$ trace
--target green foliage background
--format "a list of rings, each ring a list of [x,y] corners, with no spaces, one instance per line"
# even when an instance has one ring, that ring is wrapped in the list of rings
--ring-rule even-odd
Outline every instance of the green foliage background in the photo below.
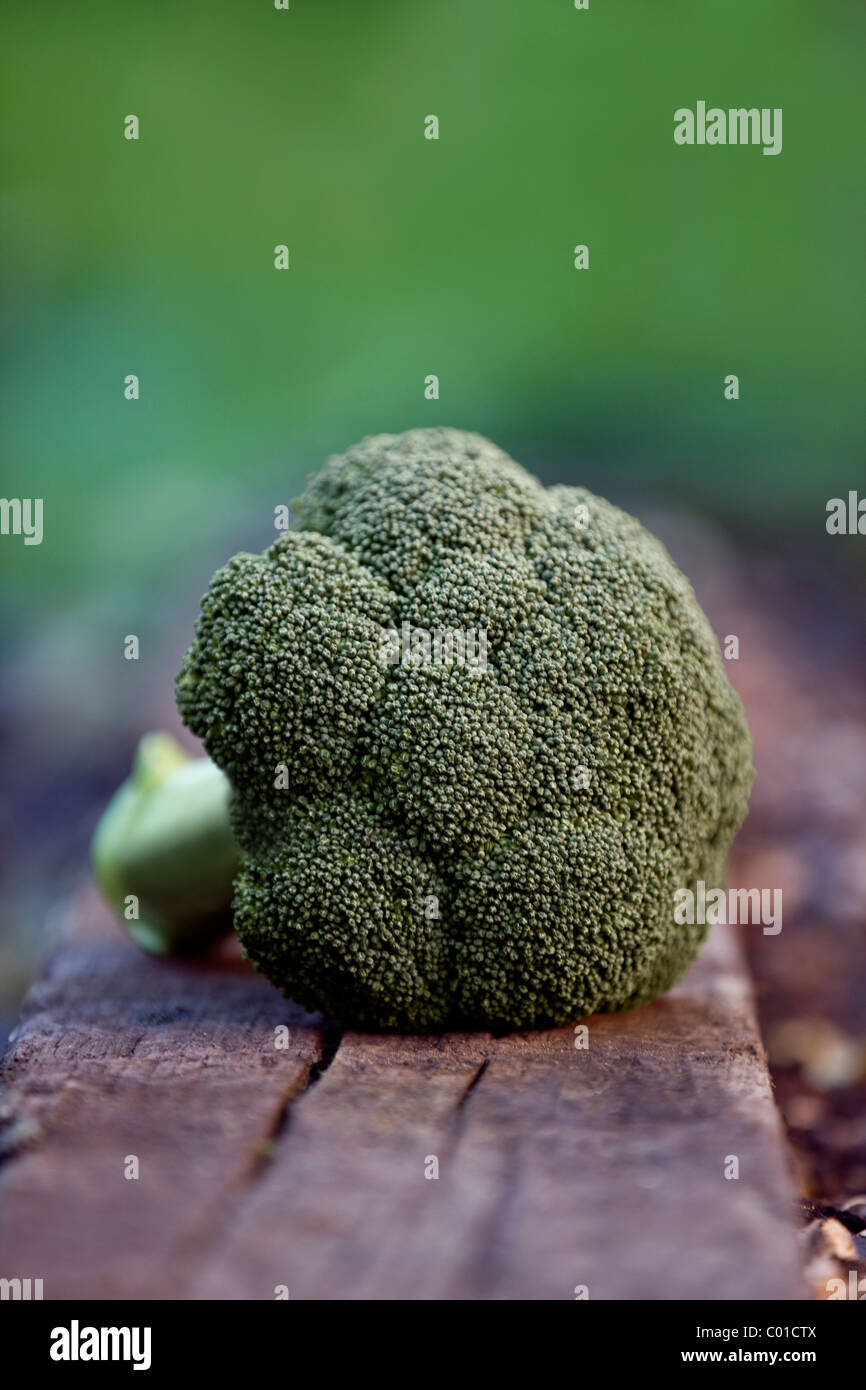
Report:
[[[657,0],[595,0],[581,13],[567,0],[506,3],[297,0],[283,13],[264,0],[124,4],[8,6],[3,53],[7,329],[4,493],[45,497],[46,539],[41,549],[2,545],[7,600],[18,614],[121,587],[165,583],[173,566],[240,511],[286,499],[321,458],[366,433],[441,421],[486,432],[546,475],[622,493],[639,490],[747,519],[820,525],[826,497],[849,486],[863,435],[862,125],[853,119],[866,44],[866,11],[852,0]],[[784,152],[770,159],[755,148],[676,148],[672,111],[701,97],[713,104],[784,107]],[[142,120],[139,143],[123,140],[123,117],[133,111]],[[722,378],[739,373],[743,399],[723,401]],[[591,271],[573,270],[574,243],[590,244]],[[123,400],[125,373],[141,376],[141,401]],[[290,245],[291,271],[273,270],[273,246]],[[422,399],[426,373],[440,375],[441,401]],[[426,113],[440,117],[440,141],[422,138]]]

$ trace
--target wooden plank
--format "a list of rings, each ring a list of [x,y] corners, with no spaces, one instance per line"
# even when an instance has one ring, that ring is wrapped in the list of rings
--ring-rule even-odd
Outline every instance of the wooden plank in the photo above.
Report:
[[[109,926],[66,942],[35,992],[6,1066],[5,1130],[23,1147],[0,1169],[0,1275],[44,1278],[46,1297],[183,1297],[272,1299],[280,1286],[305,1299],[572,1299],[583,1284],[592,1298],[801,1298],[793,1217],[793,1194],[740,954],[729,929],[719,929],[684,984],[661,1001],[631,1013],[589,1020],[589,1050],[576,1050],[571,1028],[495,1039],[485,1034],[422,1038],[345,1034],[330,1060],[314,1021],[286,1004],[264,981],[226,957],[199,964],[148,960]],[[283,1021],[292,1025],[289,1050],[273,1049],[273,1028]],[[138,1182],[123,1179],[123,1158],[135,1152],[142,1162]],[[739,1159],[739,1179],[723,1176],[728,1155]],[[439,1178],[424,1177],[436,1157]]]
[[[205,963],[154,960],[139,952],[106,917],[101,906],[92,901],[69,939],[56,951],[43,978],[30,993],[22,1023],[4,1059],[0,1122],[0,1275],[44,1279],[44,1298],[175,1297],[178,1259],[249,1182],[282,1121],[288,1100],[303,1086],[321,1054],[321,1039],[311,1020],[231,955],[216,953]],[[289,1022],[291,1047],[276,1050],[274,1027]],[[139,1158],[139,1179],[125,1178],[129,1155]]]
[[[684,985],[664,999],[633,1013],[591,1019],[589,1050],[577,1051],[571,1029],[493,1039],[484,1035],[398,1040],[349,1034],[316,1089],[293,1106],[292,1126],[261,1181],[236,1213],[195,1288],[202,1297],[269,1297],[280,1282],[297,1298],[572,1299],[579,1284],[594,1298],[802,1298],[793,1222],[793,1194],[739,950],[728,929],[718,932]],[[740,1178],[723,1176],[728,1154],[739,1158]],[[439,1158],[439,1180],[424,1178],[425,1159]]]

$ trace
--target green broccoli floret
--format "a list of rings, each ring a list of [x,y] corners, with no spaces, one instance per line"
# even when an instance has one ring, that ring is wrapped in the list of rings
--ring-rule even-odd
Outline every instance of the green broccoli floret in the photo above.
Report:
[[[235,926],[251,963],[303,1005],[366,1028],[416,1030],[552,1026],[652,999],[680,978],[699,950],[706,926],[674,924],[674,891],[697,881],[721,888],[729,845],[745,817],[753,776],[749,736],[739,700],[726,681],[716,640],[689,584],[660,544],[631,517],[581,488],[545,487],[484,437],[439,427],[369,438],[327,463],[294,505],[298,522],[261,556],[237,555],[213,579],[176,687],[180,712],[233,785],[232,826],[243,855],[234,896]]]

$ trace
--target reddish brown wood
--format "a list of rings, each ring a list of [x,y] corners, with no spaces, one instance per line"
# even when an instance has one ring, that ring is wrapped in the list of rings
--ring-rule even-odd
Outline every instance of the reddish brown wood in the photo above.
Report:
[[[792,1298],[802,1296],[794,1235],[793,1196],[742,961],[730,931],[720,929],[685,983],[662,1000],[632,1013],[591,1019],[589,1051],[576,1050],[571,1028],[497,1039],[483,1034],[422,1038],[345,1034],[331,1060],[313,1020],[286,1004],[266,983],[228,955],[200,963],[149,960],[90,906],[87,926],[62,945],[35,991],[4,1068],[7,1159],[0,1172],[0,1276],[43,1277],[46,1297],[185,1297],[273,1299],[281,1285],[301,1299],[573,1299],[580,1284],[595,1298]],[[290,1022],[291,1047],[275,1051],[273,1029]],[[124,1156],[139,1155],[140,1180],[123,1179]],[[739,1157],[740,1179],[724,1179],[726,1156]],[[431,1156],[438,1158],[439,1179],[424,1177]]]
[[[214,956],[205,964],[155,960],[138,951],[106,917],[99,904],[90,903],[88,916],[54,955],[43,978],[31,992],[22,1023],[4,1061],[0,1140],[6,1159],[0,1170],[0,1275],[43,1279],[45,1298],[174,1297],[179,1290],[177,1261],[188,1244],[203,1242],[254,1176],[291,1099],[306,1083],[310,1068],[320,1056],[320,1036],[309,1020],[236,959]],[[274,1027],[291,1022],[290,1049],[274,1049]],[[139,1180],[123,1177],[128,1155],[139,1158]]]

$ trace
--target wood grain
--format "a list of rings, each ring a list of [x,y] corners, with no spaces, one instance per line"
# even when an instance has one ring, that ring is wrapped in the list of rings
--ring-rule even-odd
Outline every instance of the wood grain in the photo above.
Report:
[[[24,1021],[5,1061],[0,1136],[6,1155],[0,1170],[0,1276],[44,1278],[45,1297],[273,1299],[280,1285],[300,1299],[570,1299],[585,1285],[591,1298],[801,1298],[789,1174],[740,953],[729,929],[719,929],[683,985],[662,1000],[631,1013],[589,1019],[589,1048],[577,1050],[572,1029],[506,1036],[456,1034],[438,1038],[344,1034],[332,1056],[319,1026],[228,953],[191,963],[144,958],[90,901],[83,919],[62,942],[29,1000]],[[289,1047],[276,1049],[274,1028],[289,1024]],[[128,1155],[139,1157],[139,1179],[123,1177]],[[739,1179],[724,1178],[729,1155],[739,1159]],[[438,1179],[424,1176],[438,1160]]]

